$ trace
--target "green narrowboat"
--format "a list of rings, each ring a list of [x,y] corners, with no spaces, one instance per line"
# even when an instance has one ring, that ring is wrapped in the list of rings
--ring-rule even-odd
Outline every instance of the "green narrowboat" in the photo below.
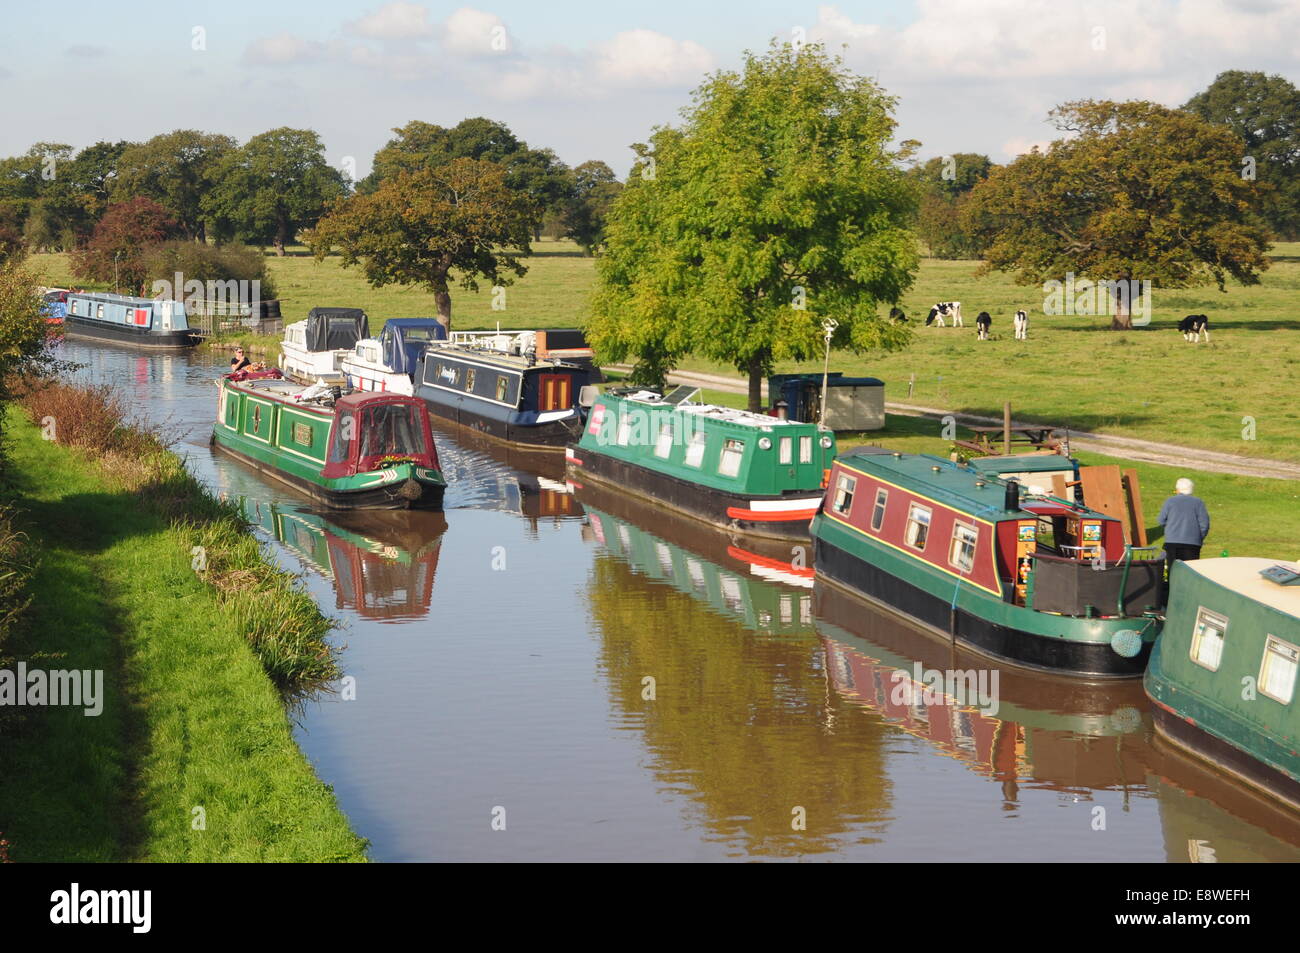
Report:
[[[1153,703],[1156,729],[1167,741],[1300,811],[1300,709],[1294,696],[1300,660],[1300,568],[1261,558],[1227,557],[1174,563],[1170,575],[1170,594],[1164,632],[1153,653],[1144,684]]]
[[[217,419],[211,440],[212,444],[264,473],[294,487],[321,504],[334,509],[387,508],[441,508],[445,488],[425,406],[414,396],[368,392],[339,395],[337,390],[319,385],[307,388],[282,379],[276,376],[227,375],[218,381]]]
[[[614,389],[596,398],[579,442],[566,448],[566,462],[571,481],[603,482],[731,532],[781,539],[807,540],[809,521],[818,508],[826,475],[837,450],[834,434],[816,426],[730,408],[690,402],[698,390],[681,386],[667,396],[653,390]]]
[[[817,577],[920,620],[933,634],[1008,664],[1098,678],[1140,676],[1160,627],[1162,558],[1141,558],[1125,541],[1119,520],[1063,499],[1031,493],[1017,480],[1002,480],[974,468],[929,455],[903,454],[866,446],[839,457],[833,465],[823,504],[811,524]]]

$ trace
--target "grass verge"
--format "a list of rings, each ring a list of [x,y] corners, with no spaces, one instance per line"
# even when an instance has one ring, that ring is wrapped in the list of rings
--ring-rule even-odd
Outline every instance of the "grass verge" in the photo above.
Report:
[[[30,583],[31,604],[15,631],[8,653],[32,667],[104,671],[104,711],[94,718],[73,707],[29,708],[0,738],[0,825],[14,861],[364,861],[366,844],[355,833],[293,739],[280,688],[290,690],[337,676],[337,663],[324,638],[330,624],[288,575],[270,566],[236,514],[194,482],[175,456],[160,446],[146,459],[85,447],[59,446],[11,408],[9,422],[12,458],[10,495],[41,558]],[[28,400],[28,411],[41,420],[43,406]]]

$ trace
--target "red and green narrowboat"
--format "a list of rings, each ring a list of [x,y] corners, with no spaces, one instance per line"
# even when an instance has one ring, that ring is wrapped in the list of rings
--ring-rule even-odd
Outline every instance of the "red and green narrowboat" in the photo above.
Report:
[[[228,375],[218,381],[219,399],[212,444],[263,472],[300,490],[315,501],[333,509],[388,508],[441,508],[445,488],[425,406],[417,397],[382,393],[353,393],[339,396],[337,390],[319,385],[309,388],[282,379],[277,376]]]
[[[666,397],[656,391],[623,389],[602,394],[595,401],[579,443],[566,447],[566,460],[571,480],[602,482],[729,531],[779,539],[807,540],[809,522],[821,501],[823,482],[836,452],[835,436],[816,426],[730,408],[690,402],[696,389],[683,386]]]
[[[1065,500],[1024,492],[1023,486],[938,457],[861,448],[835,460],[822,506],[811,524],[817,577],[906,614],[921,622],[932,634],[1005,663],[1096,678],[1140,676],[1160,628],[1161,559],[1139,557],[1139,551],[1125,545],[1121,521]]]
[[[1300,704],[1296,697],[1297,674],[1300,669],[1300,567],[1258,558],[1234,557],[1175,562],[1171,570],[1169,603],[1163,634],[1153,653],[1144,685],[1153,703],[1156,729],[1167,741],[1300,811]]]

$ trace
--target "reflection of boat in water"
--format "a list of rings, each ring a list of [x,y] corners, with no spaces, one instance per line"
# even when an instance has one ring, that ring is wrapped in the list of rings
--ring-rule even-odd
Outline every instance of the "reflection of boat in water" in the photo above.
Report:
[[[827,676],[837,693],[875,710],[904,731],[928,741],[981,773],[1003,782],[1005,797],[1021,782],[1054,789],[1139,787],[1145,774],[1143,738],[1150,728],[1142,690],[1135,682],[1088,682],[1015,668],[999,669],[969,650],[940,643],[910,620],[869,604],[834,587],[817,586],[813,605],[827,654]],[[938,684],[937,673],[960,672],[965,678],[945,679],[944,689],[926,692],[922,689]]]
[[[239,501],[245,516],[334,583],[337,609],[349,609],[366,619],[393,621],[424,618],[429,612],[442,537],[448,526],[444,514],[436,511],[377,511],[330,514],[329,518],[285,504],[243,498]]]

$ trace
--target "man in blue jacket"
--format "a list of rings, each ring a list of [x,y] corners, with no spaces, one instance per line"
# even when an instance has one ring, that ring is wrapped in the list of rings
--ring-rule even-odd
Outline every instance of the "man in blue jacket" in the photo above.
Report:
[[[1165,501],[1158,516],[1158,522],[1164,529],[1164,548],[1166,555],[1166,570],[1170,569],[1175,560],[1194,560],[1200,558],[1202,545],[1210,529],[1210,520],[1206,506],[1201,499],[1193,495],[1194,485],[1190,479],[1182,478],[1176,481],[1176,494]]]

